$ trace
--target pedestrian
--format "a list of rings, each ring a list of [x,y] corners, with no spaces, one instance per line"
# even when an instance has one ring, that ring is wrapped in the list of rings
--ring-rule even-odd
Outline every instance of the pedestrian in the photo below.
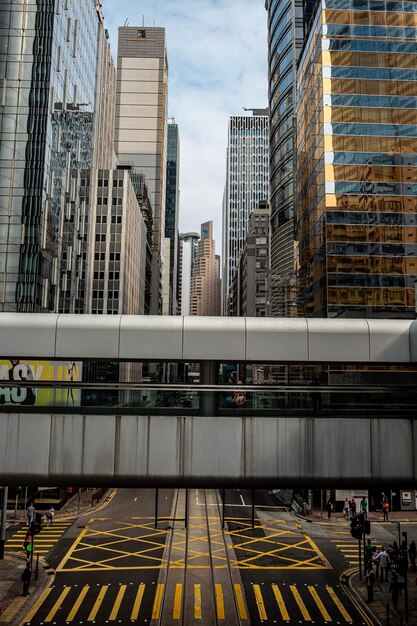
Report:
[[[326,505],[328,516],[328,520],[332,519],[331,518],[331,516],[333,505],[331,499],[329,498]]]
[[[29,527],[32,523],[34,519],[35,511],[35,509],[32,503],[30,503],[28,507],[27,512],[28,525]]]
[[[353,496],[350,502],[350,517],[352,518],[356,516],[356,502],[354,498]]]
[[[373,593],[374,584],[375,580],[375,576],[372,568],[372,564],[371,562],[368,568],[366,576],[367,590],[367,603],[369,603],[373,601],[374,600]]]
[[[52,526],[55,513],[55,511],[53,507],[52,507],[47,511],[45,513],[47,522],[47,526],[50,524]]]
[[[377,547],[378,546],[374,546],[373,561],[374,562],[376,567],[375,576],[376,580],[378,580],[380,576],[380,564],[378,558],[380,551]]]
[[[26,597],[29,593],[29,589],[31,577],[31,571],[30,562],[28,562],[27,561],[25,570],[23,571],[21,579],[23,584],[23,590],[22,595]]]
[[[398,576],[394,573],[392,577],[392,579],[389,590],[392,596],[392,602],[395,610],[397,610],[398,602],[401,589],[401,586],[398,580]]]
[[[31,557],[32,550],[33,546],[32,539],[32,535],[28,532],[23,543],[23,549],[25,550],[27,559],[30,559]]]
[[[345,517],[348,521],[349,517],[349,501],[347,497],[345,497],[344,506],[344,511]]]
[[[387,499],[383,504],[383,520],[385,521],[389,521],[389,504]]]
[[[366,544],[364,548],[365,560],[365,566],[368,570],[369,566],[372,570],[373,547],[370,539],[368,539]]]
[[[379,562],[381,571],[381,581],[384,581],[384,577],[386,582],[388,581],[388,572],[390,564],[390,561],[389,556],[384,547],[381,547],[381,550],[375,560]]]
[[[360,503],[360,509],[364,519],[366,520],[367,519],[368,503],[364,495]]]
[[[414,571],[416,571],[416,566],[417,550],[415,541],[413,539],[410,544],[408,551],[408,554],[411,566]]]

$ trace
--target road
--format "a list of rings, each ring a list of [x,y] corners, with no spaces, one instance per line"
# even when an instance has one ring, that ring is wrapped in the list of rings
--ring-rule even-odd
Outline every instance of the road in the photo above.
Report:
[[[210,582],[225,570],[225,560],[216,549],[223,539],[221,530],[210,530],[210,550],[205,547],[202,531],[207,493],[193,489],[189,491],[193,513],[189,521],[188,535],[201,531],[196,541],[186,547],[186,569],[194,584],[182,585],[180,576],[169,592],[165,580],[167,545],[172,556],[185,546],[187,531],[171,533],[172,520],[161,520],[154,529],[154,492],[149,490],[119,490],[109,504],[94,517],[78,519],[62,537],[48,556],[48,562],[57,570],[54,585],[42,595],[23,623],[32,625],[96,623],[141,624],[198,624],[202,626],[221,623],[227,625],[235,623],[231,611],[235,611],[241,624],[289,623],[340,624],[369,624],[358,611],[340,583],[339,575],[347,565],[345,557],[318,525],[310,525],[308,532],[265,492],[257,492],[255,525],[252,529],[251,491],[225,491],[225,531],[228,561],[233,579],[234,598],[225,597],[226,585],[216,584],[209,590]],[[175,497],[172,490],[159,490],[159,516],[169,518]],[[212,509],[207,508],[207,519],[218,519],[218,509],[210,499]],[[171,568],[184,569],[184,561],[171,562]],[[207,594],[213,594],[214,604],[207,601]],[[173,535],[177,544],[171,545]]]

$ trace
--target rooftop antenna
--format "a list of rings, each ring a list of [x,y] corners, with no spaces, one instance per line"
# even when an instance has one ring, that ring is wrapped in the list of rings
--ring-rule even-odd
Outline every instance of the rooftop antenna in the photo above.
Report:
[[[142,25],[144,28],[145,24],[145,18],[143,13],[143,23]]]
[[[126,18],[124,25],[124,27],[128,26],[128,18]]]

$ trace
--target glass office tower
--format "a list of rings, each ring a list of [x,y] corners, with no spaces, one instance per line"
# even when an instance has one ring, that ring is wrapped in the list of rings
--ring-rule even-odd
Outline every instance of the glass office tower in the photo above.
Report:
[[[99,39],[100,5],[92,0],[80,2],[61,1],[37,2],[32,1],[0,3],[0,82],[2,103],[1,112],[0,159],[0,270],[2,277],[0,310],[38,312],[83,312],[83,294],[79,292],[79,279],[83,271],[85,228],[88,200],[81,201],[79,195],[81,181],[92,160],[97,57]]]
[[[293,274],[294,268],[294,180],[293,176],[294,164],[294,113],[296,64],[303,41],[303,13],[302,0],[266,0],[266,7],[268,14],[269,80],[270,138],[270,227],[271,243],[270,276],[271,302],[276,303],[272,308],[272,315],[283,315],[287,308],[276,295],[282,291],[284,285]]]
[[[297,160],[296,227],[299,243],[300,282],[307,315],[326,317],[414,317],[415,285],[417,270],[417,47],[417,2],[388,2],[377,0],[324,0],[316,4],[316,11],[307,27],[309,32],[299,65],[297,92]]]
[[[180,155],[180,144],[178,126],[173,118],[168,119],[167,136],[166,188],[165,201],[165,237],[169,239],[169,256],[167,251],[164,262],[169,264],[169,314],[177,314],[178,253],[179,231],[178,233],[179,213],[179,177]]]

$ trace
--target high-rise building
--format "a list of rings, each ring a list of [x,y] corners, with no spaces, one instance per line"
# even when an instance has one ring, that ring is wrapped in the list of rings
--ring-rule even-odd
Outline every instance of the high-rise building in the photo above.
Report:
[[[286,292],[287,285],[294,280],[294,179],[293,174],[295,161],[294,156],[295,135],[294,112],[296,64],[303,41],[303,3],[306,7],[310,4],[301,0],[267,0],[265,5],[268,12],[269,80],[270,141],[270,234],[271,238],[270,253],[270,269],[271,275],[270,286],[271,314],[275,316],[286,316],[286,307],[281,295]]]
[[[168,66],[165,42],[165,29],[154,27],[120,27],[119,32],[118,45],[115,146],[120,165],[131,166],[145,175],[153,202],[154,222],[151,296],[151,313],[158,314],[162,309],[162,279],[165,231],[164,219],[165,215],[167,118],[168,80]]]
[[[201,224],[201,235],[197,245],[197,253],[192,266],[192,270],[190,292],[190,314],[202,316],[219,316],[221,313],[221,293],[220,262],[219,257],[215,253],[215,242],[213,239],[213,222],[209,221]]]
[[[184,233],[179,235],[179,239],[178,284],[178,308],[180,315],[185,316],[190,315],[190,299],[191,279],[192,267],[197,254],[198,244],[200,237],[199,233],[189,232],[191,233]]]
[[[179,198],[179,178],[180,156],[180,145],[178,127],[173,117],[168,120],[167,144],[166,183],[165,208],[165,236],[168,240],[166,242],[164,264],[168,266],[167,271],[168,286],[164,285],[165,293],[168,293],[168,303],[164,297],[164,313],[169,314],[177,314],[178,310],[177,305],[178,259],[178,248]]]
[[[80,199],[80,185],[93,164],[94,142],[94,123],[100,42],[104,34],[100,4],[97,0],[85,0],[81,2],[26,2],[24,8],[21,2],[2,3],[0,8],[2,49],[0,53],[0,83],[2,96],[0,148],[0,269],[2,276],[0,309],[4,311],[33,312],[84,312],[84,290],[81,277],[85,272],[88,211],[88,199]]]
[[[252,109],[253,115],[233,116],[229,120],[226,181],[223,204],[223,233],[222,252],[223,274],[223,314],[228,315],[230,289],[241,251],[245,242],[250,213],[257,205],[259,201],[268,200],[269,177],[269,121],[267,109]]]
[[[297,91],[297,184],[296,215],[300,284],[306,315],[325,317],[382,317],[409,318],[415,315],[415,282],[417,271],[417,127],[415,15],[407,2],[358,4],[353,2],[341,5],[340,0],[316,1],[306,28],[307,37],[299,63]]]
[[[268,308],[267,297],[268,264],[269,246],[269,208],[267,202],[263,202],[250,214],[248,229],[245,244],[240,255],[238,265],[232,282],[229,314],[234,316],[251,317],[263,317],[267,315]]]

